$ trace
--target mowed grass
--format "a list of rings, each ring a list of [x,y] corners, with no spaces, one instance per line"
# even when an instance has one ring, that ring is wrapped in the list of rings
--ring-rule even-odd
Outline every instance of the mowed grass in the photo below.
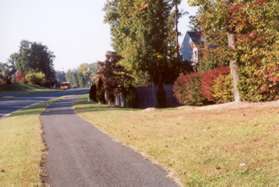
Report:
[[[13,84],[5,85],[1,85],[0,87],[0,91],[3,92],[10,92],[21,91],[30,92],[47,91],[52,89],[48,89],[37,85],[26,84],[20,83],[15,83]]]
[[[80,116],[90,122],[103,131],[127,145],[132,147],[148,156],[151,160],[155,160],[165,167],[174,172],[184,186],[279,186],[279,109],[277,106],[269,107],[253,107],[238,109],[202,110],[198,108],[185,107],[174,109],[139,110],[114,108],[102,105],[91,104],[84,101],[76,104],[76,110]]]
[[[0,119],[0,186],[41,186],[40,173],[41,171],[40,164],[42,156],[42,152],[44,149],[44,145],[42,141],[41,132],[41,128],[39,116],[44,109],[44,105],[41,105],[28,109],[23,110],[14,114],[10,117]]]

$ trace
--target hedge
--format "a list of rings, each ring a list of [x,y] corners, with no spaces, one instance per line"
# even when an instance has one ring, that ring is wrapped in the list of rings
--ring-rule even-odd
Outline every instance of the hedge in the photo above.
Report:
[[[214,79],[214,83],[212,87],[214,101],[217,103],[224,103],[233,101],[232,86],[232,80],[231,75],[220,75],[215,81]]]
[[[205,100],[207,100],[203,96],[201,92],[201,74],[197,73],[193,73],[189,74],[185,74],[187,75],[182,74],[179,76],[174,85],[174,93],[176,97],[181,104],[196,105],[200,105],[204,104]]]
[[[214,97],[214,93],[213,89],[215,82],[216,79],[221,76],[228,75],[230,71],[228,67],[219,67],[205,72],[186,74],[181,74],[176,81],[174,85],[174,93],[176,97],[181,104],[196,105],[200,105],[220,102],[221,98],[226,97],[224,94],[224,96],[220,95],[219,90],[216,87],[216,93],[218,91],[218,98]],[[222,85],[218,85],[218,88],[224,86]],[[219,81],[218,84],[220,84]]]

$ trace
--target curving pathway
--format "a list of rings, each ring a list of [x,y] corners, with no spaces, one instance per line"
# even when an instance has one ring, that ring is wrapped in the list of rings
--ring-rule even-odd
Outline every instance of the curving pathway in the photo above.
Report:
[[[78,117],[74,112],[72,108],[73,98],[67,98],[52,105],[42,114],[41,118],[45,134],[45,138],[48,148],[48,153],[46,167],[48,173],[47,182],[54,187],[85,187],[89,186],[96,187],[100,186],[104,187],[108,186],[129,187],[168,187],[177,186],[175,182],[166,177],[167,172],[144,158],[139,154],[130,149],[115,142],[108,136],[104,134],[87,122]]]

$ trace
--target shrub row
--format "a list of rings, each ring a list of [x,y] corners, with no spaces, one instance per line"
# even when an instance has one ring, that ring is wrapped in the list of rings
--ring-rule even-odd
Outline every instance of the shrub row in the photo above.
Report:
[[[212,103],[220,103],[227,102],[232,100],[232,94],[231,79],[229,73],[229,67],[221,67],[204,72],[186,74],[181,74],[176,81],[174,85],[174,93],[179,102],[183,104],[194,105],[200,105]]]
[[[202,94],[206,99],[209,102],[214,102],[215,100],[213,90],[213,86],[215,82],[215,81],[219,76],[224,75],[228,75],[230,71],[228,67],[220,67],[218,68],[212,69],[203,73],[201,73],[201,90]],[[220,86],[222,86],[221,84]]]

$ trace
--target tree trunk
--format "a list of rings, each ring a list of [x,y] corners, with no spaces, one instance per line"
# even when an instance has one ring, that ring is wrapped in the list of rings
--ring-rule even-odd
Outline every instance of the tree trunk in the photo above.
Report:
[[[236,60],[237,59],[231,59],[230,62],[230,69],[232,77],[232,82],[233,90],[232,90],[235,103],[236,102],[241,102],[240,93],[238,88],[239,78],[238,69],[238,64]],[[228,44],[229,48],[233,49],[234,50],[236,49],[235,40],[235,34],[231,33],[228,33]]]
[[[176,50],[178,60],[180,56],[180,52],[179,39],[179,33],[178,26],[179,22],[178,21],[179,17],[178,13],[179,14],[178,4],[177,0],[174,1],[175,5],[175,24],[176,40]]]
[[[158,107],[163,108],[161,107],[166,107],[166,94],[164,88],[164,84],[162,79],[162,75],[160,73],[159,77],[160,76],[158,81],[157,94],[156,93],[157,97],[157,101]]]

